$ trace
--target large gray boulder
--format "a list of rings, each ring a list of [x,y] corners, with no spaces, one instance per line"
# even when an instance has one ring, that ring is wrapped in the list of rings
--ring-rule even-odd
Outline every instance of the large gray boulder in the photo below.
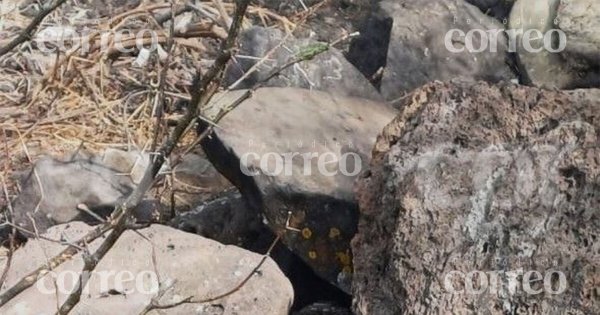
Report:
[[[281,72],[281,74],[265,82],[262,86],[271,87],[293,87],[325,91],[344,96],[353,96],[376,100],[382,100],[381,96],[365,77],[335,48],[331,47],[328,51],[319,55],[312,60],[301,62]],[[250,88],[263,81],[276,69],[286,64],[317,41],[309,38],[303,38],[297,39],[290,35],[286,37],[285,33],[279,30],[260,27],[254,27],[241,34],[239,41],[240,49],[236,61],[230,64],[225,75],[225,85],[230,86],[236,82],[263,58],[267,58],[256,70],[233,88],[244,89]],[[267,56],[273,50],[272,54]]]
[[[598,25],[599,10],[597,2],[591,1],[574,1],[562,2],[558,0],[517,0],[510,13],[509,28],[516,33],[511,33],[511,41],[515,42],[522,83],[540,87],[566,89],[596,87],[600,86],[600,73],[597,69],[598,41],[593,34]],[[526,33],[530,34],[528,39]]]
[[[557,17],[558,27],[565,32],[567,39],[567,44],[563,55],[567,55],[571,59],[582,59],[591,65],[600,66],[600,2],[592,0],[580,0],[566,2],[558,7],[557,12]]]
[[[218,126],[202,143],[203,149],[216,168],[238,187],[251,208],[262,212],[272,230],[283,237],[285,243],[323,278],[348,291],[352,267],[349,242],[355,232],[358,215],[353,190],[354,180],[369,161],[371,148],[377,134],[395,115],[396,111],[386,104],[355,98],[342,97],[322,92],[288,88],[263,88],[256,91],[251,98],[243,102],[220,121]],[[230,104],[245,91],[235,91],[227,94],[215,96],[212,106],[213,110]]]
[[[166,305],[178,302],[189,297],[196,301],[216,297],[237,287],[261,261],[262,256],[233,246],[228,246],[191,234],[160,225],[154,225],[137,231],[126,231],[92,272],[80,301],[73,310],[72,314],[140,314],[149,304]],[[152,310],[147,314],[271,314],[275,315],[286,314],[292,304],[294,294],[290,283],[273,261],[269,257],[250,280],[230,295],[207,303],[184,303],[178,306],[159,310]],[[35,285],[18,295],[0,308],[0,313],[9,315],[34,314],[55,314],[57,303],[62,304],[74,286],[76,278],[81,272],[83,261],[80,253],[69,261],[42,276]],[[25,275],[44,263],[46,259],[59,253],[65,246],[45,240],[32,240],[14,253],[5,284],[0,290],[4,291]],[[45,236],[53,240],[75,241],[93,228],[82,223],[76,222],[51,228]],[[91,251],[96,250],[103,238],[88,245]],[[5,261],[0,264],[0,268],[4,269]]]
[[[487,16],[476,7],[461,0],[440,0],[422,1],[418,0],[398,1],[384,0],[379,3],[379,10],[375,12],[373,19],[382,21],[378,23],[368,23],[361,35],[368,42],[370,38],[377,38],[384,31],[388,21],[392,21],[389,48],[378,45],[357,45],[354,49],[361,49],[355,53],[351,50],[352,60],[361,69],[365,68],[361,64],[374,62],[370,59],[382,55],[376,49],[387,48],[387,59],[381,81],[381,93],[387,101],[396,102],[408,92],[429,82],[437,80],[444,81],[456,78],[472,80],[483,80],[494,82],[511,80],[516,78],[511,69],[507,51],[508,47],[506,39],[501,33],[493,43],[495,48],[486,41],[482,41],[479,36],[473,36],[472,47],[466,46],[472,42],[467,41],[465,34],[472,30],[484,31],[491,30],[503,31],[504,27],[500,22],[491,17]],[[474,51],[482,47],[487,48],[478,52]],[[378,71],[370,65],[371,71]],[[458,32],[463,31],[463,36]]]
[[[360,213],[358,233],[352,243],[355,270],[353,286],[355,313],[362,314],[598,314],[600,310],[598,287],[600,279],[600,244],[598,240],[600,228],[600,118],[600,90],[580,90],[569,93],[508,85],[492,86],[486,83],[433,83],[417,90],[404,100],[402,113],[384,129],[374,148],[370,171],[357,185]]]

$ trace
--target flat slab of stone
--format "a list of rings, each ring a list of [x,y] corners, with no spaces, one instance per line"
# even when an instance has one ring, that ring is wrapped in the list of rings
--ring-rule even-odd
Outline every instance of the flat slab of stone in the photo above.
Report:
[[[89,281],[79,302],[73,310],[72,314],[139,314],[156,296],[157,305],[169,305],[191,296],[196,300],[208,299],[219,296],[237,287],[261,261],[262,256],[234,246],[228,246],[191,234],[185,233],[165,226],[153,225],[142,230],[125,232],[90,275]],[[293,291],[290,283],[270,257],[244,286],[230,295],[207,303],[185,303],[179,306],[162,310],[153,310],[147,314],[271,314],[278,315],[287,313],[293,302]],[[75,273],[80,274],[83,263],[80,254],[70,261],[49,272],[34,285],[0,308],[1,314],[55,314],[57,303],[63,303],[74,284]],[[23,276],[45,262],[46,258],[58,254],[64,247],[59,244],[43,240],[30,240],[25,247],[15,251],[10,271],[2,291],[7,289]],[[50,228],[46,236],[53,239],[69,241],[76,240],[93,228],[81,223],[76,222]],[[89,245],[91,252],[98,247],[102,238]],[[56,275],[56,283],[51,279]],[[54,294],[57,287],[59,294]]]

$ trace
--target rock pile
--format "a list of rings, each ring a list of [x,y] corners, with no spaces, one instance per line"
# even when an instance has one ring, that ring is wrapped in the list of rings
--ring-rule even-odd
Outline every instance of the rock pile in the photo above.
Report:
[[[125,232],[96,268],[74,313],[113,314],[287,314],[435,314],[458,313],[497,314],[600,314],[600,275],[600,88],[600,3],[592,0],[403,0],[259,1],[254,2],[293,18],[299,28],[292,34],[269,27],[246,27],[240,35],[238,51],[224,73],[223,92],[215,96],[201,114],[207,117],[228,112],[189,155],[161,170],[173,191],[152,190],[138,208],[135,219],[146,227]],[[14,253],[0,296],[25,275],[106,218],[138,185],[151,155],[110,149],[102,156],[77,155],[65,159],[42,158],[21,182],[21,193],[13,204],[12,218],[26,243]],[[71,291],[45,294],[53,286],[71,284],[63,276],[80,270],[86,257],[81,255],[39,277],[35,285],[0,307],[0,314],[52,313]],[[109,15],[136,5],[140,1],[119,1],[98,14]],[[325,53],[298,63],[271,77],[272,72],[292,60],[321,50]],[[132,276],[105,278],[109,273],[145,274],[141,288]],[[31,1],[23,1],[23,10],[35,15],[39,8]],[[360,35],[332,46],[326,44],[359,30]],[[278,236],[283,243],[273,247],[270,258],[261,256]],[[4,223],[0,236],[5,245],[12,227]],[[149,292],[146,283],[156,276],[159,290]],[[95,240],[85,252],[95,250],[101,240]],[[223,297],[249,275],[249,281]],[[237,102],[249,90],[250,97]]]

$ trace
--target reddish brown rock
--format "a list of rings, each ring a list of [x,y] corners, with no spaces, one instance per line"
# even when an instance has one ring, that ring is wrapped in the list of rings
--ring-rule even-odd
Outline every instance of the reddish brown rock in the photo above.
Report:
[[[577,90],[569,93],[508,85],[491,86],[485,83],[433,83],[417,90],[404,100],[402,113],[383,130],[374,149],[370,172],[357,184],[360,212],[358,232],[352,243],[355,273],[353,279],[354,309],[357,314],[598,314],[600,310],[599,288],[600,274],[600,244],[598,240],[600,219],[600,90]],[[456,273],[485,272],[489,283],[484,286],[483,278],[475,277],[475,289],[486,289],[480,294],[466,293],[465,278]],[[548,279],[551,289],[545,288],[542,280],[522,275],[535,270]],[[560,290],[561,277],[562,272],[566,286],[560,294],[549,294]],[[491,285],[492,273],[498,273],[498,286]],[[528,294],[524,285],[529,285],[541,294]],[[509,285],[511,273],[521,274]]]

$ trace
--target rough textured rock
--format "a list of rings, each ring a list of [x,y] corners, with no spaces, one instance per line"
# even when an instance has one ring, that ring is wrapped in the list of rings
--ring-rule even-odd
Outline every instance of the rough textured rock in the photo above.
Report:
[[[354,180],[362,168],[368,163],[370,150],[377,134],[395,115],[395,110],[385,104],[354,98],[345,98],[322,92],[288,88],[264,88],[256,91],[250,99],[245,101],[221,120],[217,129],[201,144],[214,166],[239,188],[251,207],[263,212],[271,228],[283,237],[283,241],[321,276],[344,289],[349,289],[351,255],[348,243],[355,232],[357,216],[356,204],[352,190]],[[234,91],[222,97],[216,96],[212,107],[216,109],[237,99],[244,91]]]
[[[593,52],[594,39],[590,37],[589,32],[597,21],[597,12],[593,8],[598,5],[585,5],[585,3],[572,1],[563,3],[559,0],[518,0],[512,8],[509,23],[510,29],[517,30],[515,37],[516,48],[522,83],[541,87],[569,89],[600,86],[600,73],[597,68],[582,60],[581,56]],[[531,30],[537,30],[543,34],[554,34],[552,50],[560,49],[560,40],[556,32],[550,33],[551,30],[556,29],[562,25],[565,29],[567,50],[562,53],[560,51],[554,52],[544,49],[544,37],[536,39],[535,34],[531,36],[529,43],[533,49],[529,51],[524,47],[524,34]],[[560,6],[564,20],[558,26],[554,23],[561,20],[557,16],[557,11]],[[583,26],[586,30],[578,29]],[[594,52],[598,52],[597,45]]]
[[[592,0],[580,0],[566,2],[558,7],[557,15],[558,27],[567,35],[567,45],[564,54],[570,55],[571,59],[583,58],[587,62],[596,66],[600,66],[600,35],[597,30],[600,30],[600,2]]]
[[[381,96],[365,77],[335,48],[330,48],[330,51],[324,53],[309,61],[305,61],[289,68],[267,82],[263,86],[280,87],[293,87],[326,91],[345,96],[353,96],[377,100],[381,100]],[[273,70],[285,64],[296,56],[299,52],[317,42],[308,38],[296,39],[291,35],[288,39],[283,32],[277,29],[269,29],[261,27],[254,27],[241,34],[239,42],[240,50],[235,62],[228,67],[225,82],[227,86],[233,84],[272,50],[276,49],[270,57],[255,71],[234,88],[243,89],[250,88],[267,78]]]
[[[205,299],[217,296],[234,288],[255,268],[263,256],[232,246],[226,246],[204,238],[158,225],[154,225],[138,231],[142,236],[133,231],[125,232],[92,273],[81,300],[73,310],[72,314],[139,314],[156,295],[156,279],[153,275],[159,274],[161,296],[158,300],[159,306],[177,302],[191,295],[198,299]],[[207,303],[190,303],[163,310],[153,310],[147,314],[287,314],[293,299],[293,292],[290,283],[271,259],[267,259],[258,272],[239,290],[229,296]],[[66,288],[65,294],[58,294],[59,303],[63,302],[74,283],[73,272],[79,272],[84,264],[79,254],[71,261],[60,266],[39,280],[39,284],[28,289],[0,308],[1,314],[54,314],[56,309],[56,299],[51,278],[53,274],[61,276],[57,282],[60,288]],[[60,244],[38,240],[28,242],[25,247],[15,252],[12,264],[20,268],[10,268],[4,290],[14,284],[23,275],[45,262],[45,255],[54,256],[64,247]],[[82,223],[74,223],[51,228],[46,236],[55,239],[75,240],[92,228]],[[89,245],[91,250],[96,249],[101,239]],[[155,252],[155,266],[152,257]]]
[[[353,286],[355,312],[359,314],[431,314],[466,313],[491,314],[598,314],[600,310],[598,287],[600,279],[600,245],[598,241],[600,226],[600,90],[578,90],[569,93],[508,85],[491,86],[485,83],[432,83],[416,91],[404,100],[402,113],[384,129],[375,146],[369,174],[358,181],[357,190],[361,212],[358,232],[353,242],[355,272]],[[538,290],[542,283],[518,278],[514,292],[506,285],[509,272],[539,271],[545,277],[551,269],[565,274],[567,288],[562,294],[551,295],[548,290],[536,295],[525,294],[523,282]],[[491,283],[482,294],[448,291],[444,281],[452,270],[467,274],[474,271],[499,272],[497,291]],[[465,288],[465,279],[451,277],[449,281],[457,291]],[[556,275],[547,281],[557,291],[560,278]],[[484,281],[475,277],[475,288],[479,290]]]
[[[374,14],[385,22],[386,18],[393,20],[386,65],[381,83],[381,93],[387,101],[395,101],[406,93],[429,82],[436,80],[443,81],[458,78],[473,80],[483,80],[494,82],[514,79],[515,75],[511,71],[507,57],[507,43],[505,37],[498,37],[496,53],[489,49],[482,52],[471,52],[466,49],[461,53],[451,52],[445,45],[446,34],[453,29],[460,29],[466,33],[473,29],[485,30],[494,29],[502,30],[504,26],[494,19],[484,14],[476,7],[462,1],[433,0],[429,1],[411,0],[401,2],[387,0],[380,3],[380,10]],[[456,49],[465,48],[465,38],[452,33],[452,41]],[[374,22],[375,30],[365,29],[362,33],[362,37],[378,36],[382,26]],[[472,45],[478,49],[481,43],[476,35]],[[367,50],[364,54],[371,55],[382,54]]]

